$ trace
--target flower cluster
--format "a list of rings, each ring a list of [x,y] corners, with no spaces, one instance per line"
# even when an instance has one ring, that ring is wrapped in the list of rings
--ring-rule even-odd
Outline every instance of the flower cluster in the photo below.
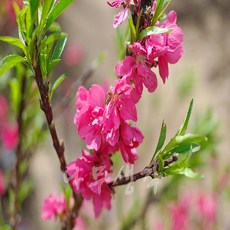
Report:
[[[127,45],[126,55],[122,61],[115,66],[115,71],[118,77],[109,91],[102,87],[95,84],[88,90],[82,86],[79,89],[76,96],[76,113],[74,120],[78,132],[80,136],[85,142],[89,152],[83,150],[81,157],[67,166],[67,173],[73,188],[77,193],[81,193],[85,200],[92,199],[96,218],[100,214],[102,207],[110,209],[112,193],[111,189],[108,185],[109,175],[112,172],[110,158],[115,152],[120,151],[124,161],[127,163],[134,164],[138,157],[136,148],[142,143],[144,137],[140,130],[134,124],[138,119],[137,114],[136,105],[140,99],[143,91],[143,85],[147,88],[149,92],[154,92],[157,87],[157,77],[153,69],[159,67],[159,73],[164,83],[169,75],[168,64],[174,64],[181,58],[183,51],[182,45],[183,39],[183,34],[181,29],[176,24],[177,18],[176,14],[173,10],[166,16],[164,20],[158,21],[153,25],[151,24],[156,8],[155,0],[151,6],[146,6],[139,0],[134,1],[130,0],[116,0],[108,4],[113,7],[123,7],[122,11],[115,17],[114,24],[115,28],[119,26],[127,17],[130,11],[134,25],[138,28],[138,33],[152,26],[158,27],[160,32],[147,35],[140,38],[136,36],[134,41]]]
[[[57,196],[52,194],[47,198],[45,200],[42,206],[42,219],[47,220],[53,219],[61,215],[65,212],[67,205],[66,199],[65,198],[63,194],[61,197],[57,197]]]
[[[6,99],[2,96],[0,96],[0,140],[6,149],[13,149],[16,147],[18,139],[18,130],[17,125],[9,123],[7,120],[8,112],[8,107]]]
[[[42,219],[45,220],[50,220],[59,218],[61,220],[65,219],[65,216],[68,210],[72,204],[72,202],[68,202],[63,194],[60,196],[59,197],[53,194],[50,194],[45,200],[41,208],[42,213],[41,214]],[[79,215],[74,221],[74,225],[73,229],[80,230],[80,229],[83,230],[85,229],[85,225],[81,217]],[[70,201],[74,200],[73,199],[73,197],[69,197],[71,198]]]

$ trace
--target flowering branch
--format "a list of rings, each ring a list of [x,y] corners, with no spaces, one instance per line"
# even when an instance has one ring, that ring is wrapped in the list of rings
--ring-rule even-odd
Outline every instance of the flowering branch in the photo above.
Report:
[[[160,176],[158,172],[159,167],[159,163],[156,161],[147,166],[141,171],[132,175],[127,177],[125,176],[119,178],[112,182],[111,182],[108,184],[111,188],[114,187],[127,184],[131,182],[134,182],[138,180],[146,177],[149,176],[153,179],[154,179]],[[173,154],[170,158],[164,161],[164,167],[166,167],[175,162],[178,160],[178,156],[175,154]]]

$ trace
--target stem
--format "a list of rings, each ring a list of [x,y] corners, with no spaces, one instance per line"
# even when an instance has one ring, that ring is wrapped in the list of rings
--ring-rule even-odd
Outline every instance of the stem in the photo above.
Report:
[[[14,174],[13,191],[14,195],[13,206],[13,210],[11,222],[12,228],[14,230],[16,229],[18,223],[17,218],[18,211],[19,207],[18,192],[20,184],[21,177],[19,167],[20,169],[20,164],[23,158],[22,146],[23,132],[23,113],[25,109],[25,97],[27,80],[25,75],[23,75],[21,85],[20,95],[20,99],[19,108],[17,116],[18,134],[18,142],[15,153],[16,153],[16,161]]]
[[[53,145],[55,149],[60,163],[60,167],[63,173],[66,169],[66,161],[64,155],[64,144],[63,142],[59,140],[54,122],[53,121],[53,113],[51,105],[49,98],[49,84],[43,82],[43,79],[41,70],[40,65],[36,64],[38,65],[33,66],[33,67],[35,74],[35,79],[40,95],[41,98],[40,103],[41,108],[45,114],[50,133],[52,139]]]
[[[159,176],[158,169],[159,167],[158,162],[153,162],[153,163],[146,167],[141,171],[130,176],[124,176],[119,178],[114,181],[109,183],[108,185],[112,188],[113,187],[119,186],[127,184],[131,182],[134,182],[145,177],[150,176],[154,179]],[[177,161],[178,157],[175,153],[171,157],[164,161],[164,167],[166,167],[176,161]]]
[[[35,73],[35,79],[40,95],[40,106],[45,115],[49,129],[53,144],[54,148],[55,149],[60,163],[60,167],[62,172],[65,173],[66,169],[66,162],[64,153],[65,149],[64,146],[64,142],[59,140],[56,129],[55,124],[53,120],[53,113],[51,104],[49,96],[49,84],[48,82],[44,82],[43,79],[42,73],[39,61],[39,58],[35,58],[35,59],[33,63],[33,69]],[[74,196],[74,206],[70,213],[69,217],[62,229],[67,230],[71,229],[74,225],[74,221],[77,216],[83,200],[82,196],[74,193],[74,189],[72,188]],[[38,56],[36,52],[34,57]]]

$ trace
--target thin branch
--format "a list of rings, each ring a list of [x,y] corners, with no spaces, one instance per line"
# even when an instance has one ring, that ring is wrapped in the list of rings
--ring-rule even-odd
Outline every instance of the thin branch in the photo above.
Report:
[[[45,115],[49,129],[53,144],[54,148],[56,151],[60,164],[61,171],[65,173],[67,164],[66,163],[64,152],[65,150],[64,146],[64,142],[59,139],[53,119],[53,112],[49,96],[49,84],[48,82],[44,82],[40,65],[38,57],[33,63],[33,67],[35,74],[35,79],[40,95],[40,106]],[[67,221],[66,226],[63,226],[63,229],[69,229],[69,226],[73,227],[75,218],[77,217],[80,208],[83,200],[82,196],[80,195],[75,194],[73,188],[72,188],[74,196],[74,206],[72,210],[68,220]],[[37,54],[35,52],[35,58]]]
[[[144,178],[148,176],[152,177],[152,179],[155,179],[158,175],[158,170],[159,166],[157,162],[153,162],[152,164],[146,167],[141,171],[130,176],[124,176],[120,177],[114,181],[109,183],[108,185],[112,188],[118,186],[124,185],[130,183],[130,182],[134,182],[140,179]],[[173,154],[170,158],[164,161],[164,167],[166,167],[174,162],[178,160],[178,156],[175,154]]]
[[[38,63],[37,65],[33,66],[35,74],[35,79],[40,95],[41,98],[40,103],[41,108],[45,114],[48,126],[52,139],[53,145],[55,149],[60,163],[60,167],[63,173],[66,169],[66,161],[64,155],[64,144],[63,142],[59,140],[54,122],[53,121],[53,113],[51,105],[49,98],[49,85],[48,83],[44,83],[40,66]]]
[[[19,207],[18,192],[20,184],[21,177],[19,168],[23,157],[22,147],[23,131],[23,113],[25,109],[25,97],[27,80],[25,75],[23,75],[21,84],[20,95],[20,101],[19,108],[17,116],[18,134],[18,142],[15,153],[16,155],[16,161],[14,175],[14,180],[12,184],[13,188],[14,197],[12,218],[11,221],[12,229],[15,230],[17,226],[18,222],[17,217]]]

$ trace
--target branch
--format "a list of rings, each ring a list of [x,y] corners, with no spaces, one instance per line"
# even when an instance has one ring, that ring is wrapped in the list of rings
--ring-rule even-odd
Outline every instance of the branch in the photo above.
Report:
[[[66,161],[64,155],[64,144],[63,142],[59,140],[54,122],[53,121],[53,114],[51,104],[49,98],[49,85],[48,83],[44,83],[40,66],[41,65],[37,64],[33,67],[35,74],[35,79],[40,95],[41,99],[40,102],[40,106],[44,113],[46,117],[47,122],[51,136],[54,148],[55,148],[60,163],[60,167],[63,173],[66,169]]]
[[[15,151],[16,157],[16,161],[14,175],[14,180],[12,184],[14,196],[13,205],[13,210],[11,222],[12,228],[14,230],[16,229],[18,223],[17,218],[17,214],[19,206],[18,193],[21,177],[19,169],[23,156],[22,148],[23,130],[23,113],[25,109],[25,97],[27,80],[25,75],[23,75],[21,84],[20,95],[20,99],[19,108],[17,116],[18,134],[18,143]]]
[[[144,178],[148,176],[152,177],[152,179],[155,179],[157,175],[158,177],[158,172],[159,166],[157,161],[153,162],[153,163],[146,167],[141,171],[130,176],[126,177],[127,176],[120,177],[114,181],[109,183],[108,185],[112,188],[118,186],[127,184],[131,182],[134,182],[140,179]],[[171,157],[164,161],[164,167],[166,167],[174,162],[178,160],[178,156],[175,154],[174,153]]]

